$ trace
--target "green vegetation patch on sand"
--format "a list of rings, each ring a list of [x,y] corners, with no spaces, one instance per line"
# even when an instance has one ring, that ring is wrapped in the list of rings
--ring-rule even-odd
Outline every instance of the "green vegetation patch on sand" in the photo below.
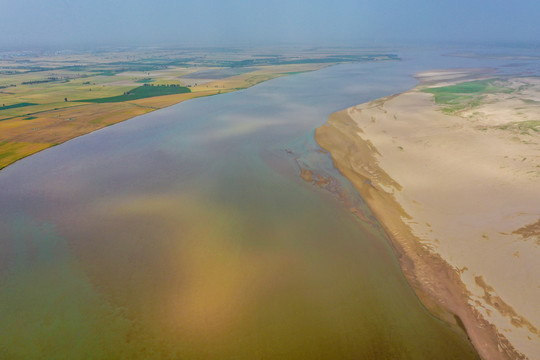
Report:
[[[443,105],[442,111],[451,114],[461,110],[475,107],[480,105],[482,100],[486,94],[503,93],[510,93],[515,90],[508,87],[506,87],[502,81],[498,79],[489,79],[485,80],[478,80],[447,86],[427,88],[422,90],[424,92],[433,94],[435,102],[440,105]]]
[[[529,131],[534,131],[532,132],[536,133],[540,132],[540,120],[528,120],[526,121],[517,122],[513,122],[503,125],[502,125],[497,128],[504,130],[512,130],[520,132],[522,134],[529,134]]]
[[[79,102],[106,103],[117,102],[121,102],[146,98],[159,96],[176,94],[187,93],[192,92],[189,88],[177,85],[164,85],[156,86],[145,84],[145,85],[135,88],[127,92],[122,95],[110,97],[93,99],[77,100]]]

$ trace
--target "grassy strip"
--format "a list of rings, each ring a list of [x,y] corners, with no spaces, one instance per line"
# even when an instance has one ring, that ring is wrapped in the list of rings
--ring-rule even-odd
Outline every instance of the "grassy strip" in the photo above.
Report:
[[[79,102],[106,103],[121,102],[140,99],[159,96],[176,94],[187,93],[191,92],[190,88],[179,86],[174,86],[164,85],[156,86],[145,84],[145,85],[135,88],[127,92],[122,95],[110,97],[92,99],[78,100],[75,101]]]

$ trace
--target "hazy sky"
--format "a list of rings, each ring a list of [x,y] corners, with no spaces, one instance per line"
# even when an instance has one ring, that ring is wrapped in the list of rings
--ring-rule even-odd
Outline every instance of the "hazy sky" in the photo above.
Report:
[[[229,45],[300,44],[313,45],[350,44],[359,45],[390,41],[419,41],[423,40],[448,41],[502,41],[506,42],[527,41],[540,42],[540,0],[301,0],[62,0],[0,0],[0,46],[19,47],[41,45],[49,46],[98,45],[175,45]]]

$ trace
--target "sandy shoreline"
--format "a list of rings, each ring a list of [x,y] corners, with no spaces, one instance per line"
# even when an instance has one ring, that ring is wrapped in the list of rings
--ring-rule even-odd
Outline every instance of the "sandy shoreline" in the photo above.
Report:
[[[465,327],[468,335],[481,356],[486,359],[505,359],[538,358],[540,354],[540,314],[535,305],[540,297],[539,237],[540,169],[540,138],[531,122],[538,111],[537,98],[540,94],[540,82],[537,78],[505,80],[505,91],[485,95],[480,103],[451,114],[441,112],[441,106],[434,103],[432,94],[421,91],[422,86],[407,92],[350,108],[330,116],[328,123],[316,130],[316,142],[330,152],[335,165],[354,185],[391,237],[404,273],[425,305],[437,316],[458,327]],[[486,71],[437,71],[421,74],[420,78],[425,86],[449,85],[476,76],[486,77]]]

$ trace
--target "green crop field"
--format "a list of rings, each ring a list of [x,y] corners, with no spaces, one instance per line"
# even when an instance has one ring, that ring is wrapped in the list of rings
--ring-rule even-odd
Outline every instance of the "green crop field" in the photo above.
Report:
[[[4,110],[17,108],[29,106],[36,105],[38,105],[34,103],[22,102],[23,103],[18,103],[10,105],[2,106],[0,106],[0,110]]]
[[[189,88],[180,86],[170,86],[162,85],[158,86],[148,85],[145,85],[132,89],[122,95],[110,97],[92,99],[78,100],[75,101],[82,102],[105,103],[128,101],[151,97],[175,94],[186,93],[192,92]]]
[[[142,79],[137,80],[134,82],[141,83],[151,83],[155,80],[151,78],[144,78]]]

